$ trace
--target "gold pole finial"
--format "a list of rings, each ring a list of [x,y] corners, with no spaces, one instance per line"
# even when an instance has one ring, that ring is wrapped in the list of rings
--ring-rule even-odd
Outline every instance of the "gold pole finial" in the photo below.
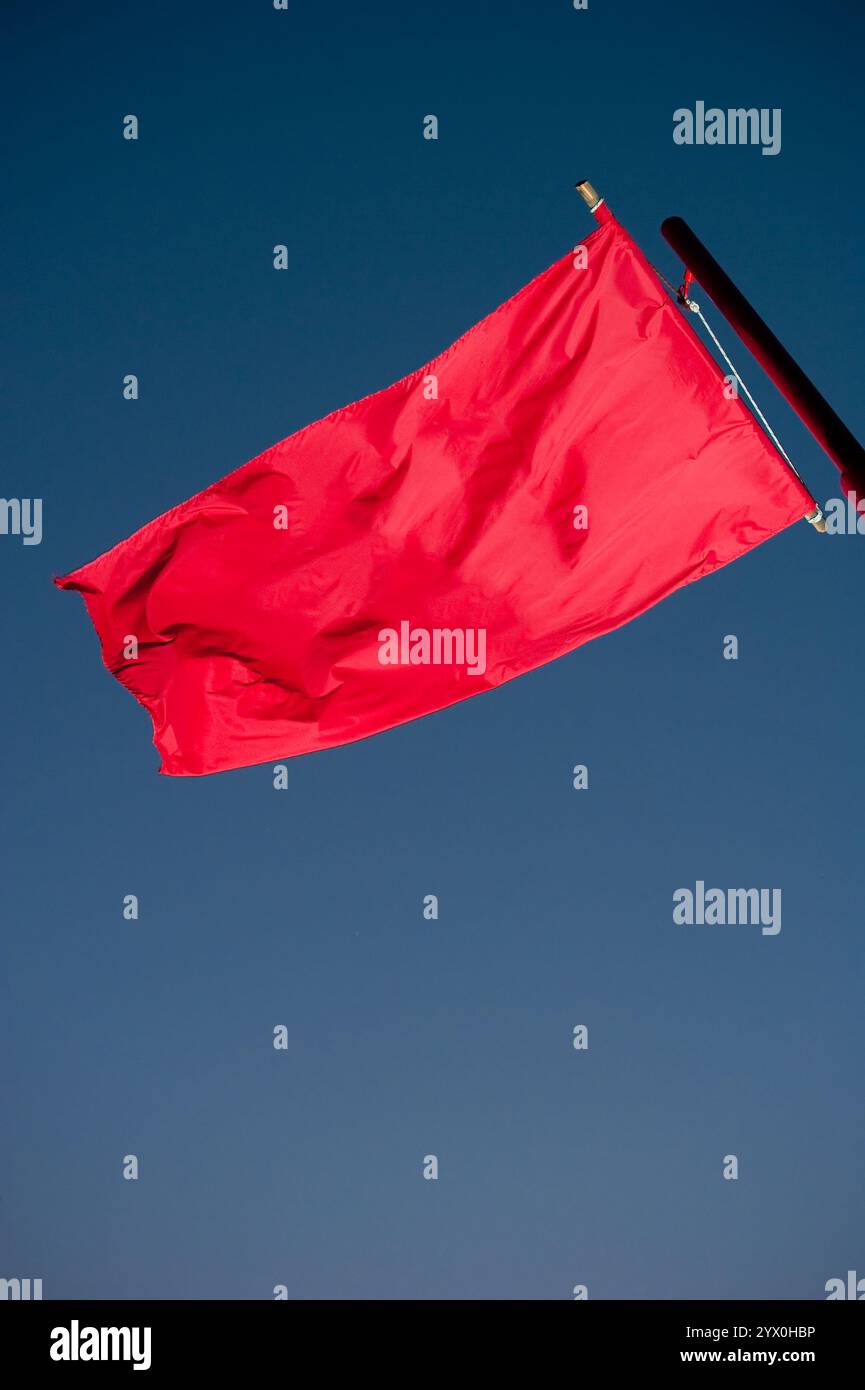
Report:
[[[579,181],[575,186],[577,191],[586,204],[590,211],[594,210],[602,200],[600,196],[591,183],[587,180]]]

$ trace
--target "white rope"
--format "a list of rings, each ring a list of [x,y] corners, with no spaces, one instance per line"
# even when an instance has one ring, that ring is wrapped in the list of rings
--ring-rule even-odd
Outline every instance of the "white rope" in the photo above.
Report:
[[[701,311],[699,304],[685,297],[684,302],[690,311],[698,317],[718,350],[758,419],[780,453],[796,476],[802,481],[801,476],[760,409],[722,345]]]
[[[657,268],[653,267],[659,278],[675,297],[677,302],[684,305],[692,312],[698,316],[721,356],[750,404],[753,411],[780,454],[796,477],[805,485],[804,481],[763,414],[719,340],[702,313],[698,304],[687,297],[683,288],[677,290]],[[815,500],[815,511],[807,516],[806,520],[819,531],[826,531],[824,514]]]

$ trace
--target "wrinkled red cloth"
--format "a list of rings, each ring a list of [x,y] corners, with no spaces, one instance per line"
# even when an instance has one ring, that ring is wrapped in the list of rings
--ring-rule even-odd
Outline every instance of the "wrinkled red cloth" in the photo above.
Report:
[[[101,641],[104,663],[150,712],[164,774],[201,774],[284,758],[365,737],[498,685],[627,622],[677,588],[720,567],[813,510],[815,504],[738,399],[726,399],[722,375],[623,228],[610,216],[584,241],[585,255],[563,257],[426,366],[391,386],[300,430],[57,583],[81,591]]]

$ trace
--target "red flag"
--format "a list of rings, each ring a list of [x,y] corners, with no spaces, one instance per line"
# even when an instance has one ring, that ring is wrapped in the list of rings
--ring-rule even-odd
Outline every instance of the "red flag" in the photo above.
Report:
[[[578,254],[559,260],[430,363],[399,382],[300,430],[57,583],[82,593],[100,638],[105,664],[150,712],[164,774],[200,774],[283,758],[365,737],[498,685],[628,621],[677,588],[718,568],[813,510],[816,505],[738,399],[728,399],[721,371],[695,336],[624,229],[609,214]]]

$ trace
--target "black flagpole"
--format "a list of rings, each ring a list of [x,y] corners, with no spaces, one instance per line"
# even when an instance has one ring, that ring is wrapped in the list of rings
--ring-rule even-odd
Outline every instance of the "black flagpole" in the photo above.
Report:
[[[662,222],[661,231],[663,236],[769,376],[824,450],[840,469],[845,486],[865,498],[865,450],[808,377],[696,235],[680,217],[671,217]]]

